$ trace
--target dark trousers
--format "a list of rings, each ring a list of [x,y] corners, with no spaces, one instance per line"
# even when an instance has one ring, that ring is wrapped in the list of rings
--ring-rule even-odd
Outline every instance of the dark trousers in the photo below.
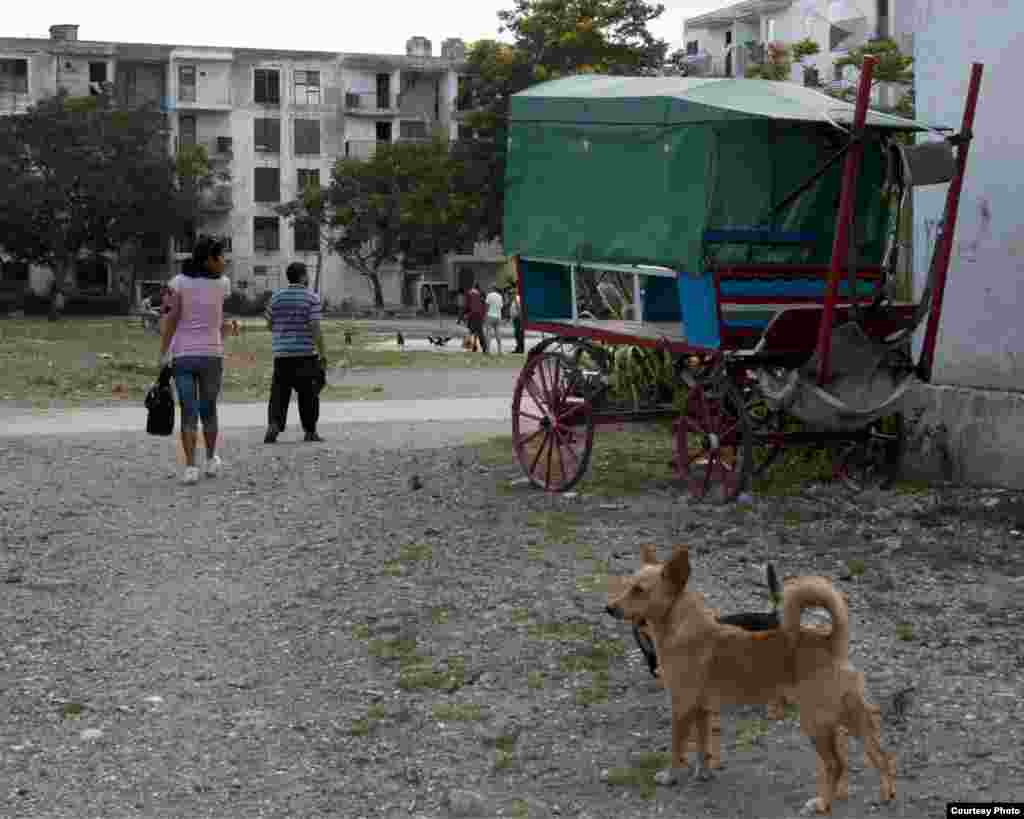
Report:
[[[277,357],[274,360],[274,367],[268,411],[268,425],[276,425],[280,431],[285,429],[291,394],[293,388],[297,395],[301,425],[306,432],[315,432],[319,416],[320,407],[318,377],[319,377],[318,356]]]
[[[486,355],[488,351],[488,343],[484,331],[484,321],[482,317],[477,317],[469,316],[467,323],[468,327],[471,332],[477,339],[479,343],[481,351]]]
[[[513,323],[514,335],[516,345],[515,352],[518,353],[524,353],[525,340],[522,322],[521,318],[517,316],[512,319]]]

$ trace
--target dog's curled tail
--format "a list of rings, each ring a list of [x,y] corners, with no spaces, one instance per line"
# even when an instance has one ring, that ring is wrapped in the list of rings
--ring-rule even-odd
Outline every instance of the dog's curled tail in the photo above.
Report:
[[[848,663],[849,637],[849,626],[848,607],[843,597],[825,577],[806,576],[788,580],[784,585],[783,600],[782,628],[792,640],[796,641],[799,635],[801,614],[802,609],[812,607],[823,607],[828,610],[831,618],[830,644],[835,660],[840,663]]]

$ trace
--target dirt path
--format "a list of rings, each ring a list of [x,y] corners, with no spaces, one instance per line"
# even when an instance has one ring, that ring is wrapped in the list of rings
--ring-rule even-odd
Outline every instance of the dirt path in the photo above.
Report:
[[[655,789],[650,775],[670,741],[665,693],[652,684],[625,627],[604,614],[603,577],[632,569],[640,543],[691,544],[696,586],[723,612],[764,608],[760,563],[771,558],[782,573],[826,574],[849,596],[853,626],[851,657],[867,676],[869,696],[884,707],[883,744],[898,753],[898,799],[892,805],[876,805],[877,777],[853,745],[850,802],[835,805],[835,817],[932,817],[951,799],[1019,798],[1024,791],[1021,618],[1023,499],[1010,493],[947,490],[922,494],[821,492],[722,510],[689,506],[668,486],[652,484],[644,495],[612,501],[595,496],[547,497],[517,484],[515,466],[485,467],[469,449],[410,450],[411,440],[370,424],[359,441],[263,447],[256,429],[228,439],[223,476],[182,488],[168,443],[131,432],[80,438],[0,439],[0,631],[6,640],[0,666],[0,816],[22,819],[102,817],[390,817],[695,817],[769,819],[791,817],[813,790],[814,758],[793,721],[767,722],[762,708],[736,709],[723,714],[722,771],[715,783]],[[859,559],[863,572],[850,579],[848,566]]]

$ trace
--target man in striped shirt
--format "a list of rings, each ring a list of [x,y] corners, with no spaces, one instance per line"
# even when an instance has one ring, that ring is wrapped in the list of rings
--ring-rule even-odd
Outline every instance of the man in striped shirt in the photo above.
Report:
[[[274,292],[265,311],[265,316],[272,335],[272,348],[274,367],[268,411],[268,425],[264,443],[274,443],[285,427],[292,388],[297,392],[300,420],[305,433],[305,441],[323,441],[316,429],[319,413],[319,392],[322,385],[322,373],[326,371],[327,359],[320,323],[322,307],[319,295],[308,289],[308,277],[306,264],[295,262],[288,266],[286,273],[289,285]]]

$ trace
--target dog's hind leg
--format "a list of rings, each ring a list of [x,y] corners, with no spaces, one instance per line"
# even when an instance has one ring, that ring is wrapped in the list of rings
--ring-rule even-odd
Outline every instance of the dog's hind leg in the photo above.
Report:
[[[865,701],[861,691],[854,689],[846,692],[843,697],[844,715],[844,724],[852,734],[862,740],[868,762],[880,772],[880,801],[889,801],[895,798],[895,783],[896,769],[894,756],[882,749],[880,742],[881,717],[879,707]]]
[[[831,814],[831,805],[836,793],[838,784],[846,775],[844,762],[837,752],[838,739],[836,726],[821,727],[813,736],[815,750],[822,764],[818,771],[823,774],[818,786],[819,794],[805,804],[801,811],[802,816],[817,814],[827,815]]]
[[[849,735],[845,728],[839,727],[834,735],[836,740],[834,750],[836,755],[842,763],[842,773],[836,785],[834,799],[845,800],[849,798],[849,776],[848,757]],[[827,797],[828,779],[828,773],[824,762],[821,757],[816,755],[818,796],[823,798]]]
[[[717,720],[720,735],[720,715],[718,711],[699,710],[696,722],[698,751],[697,758],[696,778],[701,781],[710,781],[714,776],[712,768],[716,768],[721,764],[717,754],[719,737],[715,733],[715,724]]]

